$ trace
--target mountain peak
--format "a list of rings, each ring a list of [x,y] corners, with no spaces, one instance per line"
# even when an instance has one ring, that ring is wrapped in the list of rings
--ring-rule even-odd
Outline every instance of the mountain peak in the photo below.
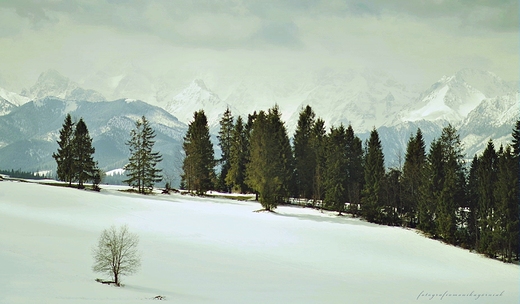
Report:
[[[103,101],[107,100],[98,92],[93,90],[86,90],[80,87],[79,85],[57,71],[52,69],[50,69],[40,74],[35,84],[28,90],[24,90],[21,94],[31,99],[39,99],[50,96],[56,97],[69,100],[82,100],[95,102],[99,101]]]
[[[194,80],[193,79],[192,86],[196,86],[203,90],[209,91],[209,90],[205,84],[205,83],[202,79],[198,79],[198,78]]]

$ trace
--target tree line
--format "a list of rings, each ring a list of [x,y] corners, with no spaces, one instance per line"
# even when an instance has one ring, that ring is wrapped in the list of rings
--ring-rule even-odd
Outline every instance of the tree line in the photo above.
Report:
[[[88,128],[81,117],[77,123],[73,123],[71,115],[67,114],[61,130],[59,138],[57,142],[59,147],[56,153],[53,153],[53,157],[56,161],[57,165],[57,180],[68,182],[69,188],[73,183],[77,183],[77,188],[81,189],[85,188],[84,183],[93,182],[93,189],[99,191],[99,185],[104,174],[98,167],[98,163],[94,159],[95,148],[92,145],[92,139],[89,134]],[[146,117],[143,116],[135,122],[135,126],[130,133],[130,139],[125,143],[129,146],[130,154],[128,163],[124,167],[127,178],[123,182],[135,189],[139,193],[146,194],[152,192],[154,185],[162,180],[161,174],[161,170],[157,168],[157,164],[162,160],[161,154],[153,150],[155,133]]]
[[[293,198],[304,199],[316,207],[362,217],[371,222],[417,228],[430,237],[510,262],[518,259],[519,245],[519,159],[520,119],[514,127],[512,143],[496,149],[491,139],[482,155],[475,155],[470,164],[466,163],[462,144],[456,129],[451,125],[444,127],[440,136],[431,143],[428,152],[420,129],[409,138],[402,168],[385,168],[383,150],[377,129],[373,129],[365,143],[354,133],[352,126],[334,126],[327,130],[324,121],[316,116],[310,105],[301,110],[292,145],[278,107],[249,114],[246,121],[240,116],[235,119],[227,108],[220,121],[218,140],[222,153],[220,159],[215,159],[207,119],[203,110],[194,113],[193,121],[189,124],[183,146],[185,155],[180,187],[201,195],[210,190],[243,193],[254,193],[264,209],[270,211]]]

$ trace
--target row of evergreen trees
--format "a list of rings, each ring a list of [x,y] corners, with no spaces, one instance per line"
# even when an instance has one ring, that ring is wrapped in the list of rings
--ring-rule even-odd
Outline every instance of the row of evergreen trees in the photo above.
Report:
[[[210,190],[246,193],[256,193],[264,209],[272,210],[292,197],[306,199],[324,208],[342,213],[347,212],[375,223],[416,227],[431,237],[481,252],[491,257],[499,257],[506,261],[518,260],[519,216],[519,195],[518,190],[520,121],[514,127],[512,144],[496,150],[491,139],[483,154],[474,158],[470,167],[466,164],[462,145],[456,129],[450,124],[443,129],[440,137],[432,142],[427,153],[421,129],[409,138],[403,167],[385,169],[383,151],[377,130],[373,129],[364,145],[351,126],[331,127],[327,133],[324,121],[316,117],[311,107],[307,106],[300,113],[292,147],[277,106],[266,111],[250,114],[246,122],[239,116],[235,121],[228,108],[220,121],[219,144],[222,151],[220,160],[215,160],[206,117],[203,111],[196,112],[184,140],[185,156],[181,186],[200,194]],[[221,169],[218,175],[213,170],[219,164]]]
[[[57,153],[53,153],[52,157],[56,160],[57,166],[57,176],[59,180],[67,182],[71,186],[73,182],[77,182],[77,187],[80,189],[84,188],[84,183],[92,181],[96,190],[101,180],[101,173],[93,157],[95,150],[92,144],[92,139],[89,134],[88,129],[82,118],[76,123],[72,123],[71,114],[67,114],[61,130],[58,142],[59,147]]]
[[[57,142],[59,147],[56,153],[53,153],[53,157],[56,161],[57,165],[57,176],[58,180],[65,181],[71,186],[73,182],[77,182],[77,187],[81,189],[84,188],[84,183],[88,182],[92,182],[95,190],[99,190],[99,186],[103,174],[94,160],[93,155],[95,151],[86,125],[82,118],[77,123],[73,123],[70,114],[67,114]],[[122,182],[137,189],[137,192],[145,194],[150,193],[153,189],[154,185],[162,180],[157,164],[163,159],[158,152],[153,151],[155,133],[146,117],[143,116],[135,122],[135,128],[130,131],[130,140],[126,142],[130,150],[129,162],[125,167],[126,174],[128,178]]]

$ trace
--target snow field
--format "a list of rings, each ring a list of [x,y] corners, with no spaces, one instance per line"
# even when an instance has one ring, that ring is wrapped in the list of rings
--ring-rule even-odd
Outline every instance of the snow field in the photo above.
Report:
[[[174,195],[143,196],[115,191],[118,187],[109,187],[98,193],[36,184],[2,181],[0,188],[0,303],[143,303],[160,294],[172,303],[423,303],[440,301],[444,303],[517,303],[519,299],[520,272],[518,266],[488,259],[468,251],[425,238],[412,230],[371,224],[357,219],[296,207],[278,207],[277,213],[253,212],[261,207],[257,203]],[[94,278],[109,278],[91,271],[92,262],[91,250],[103,228],[128,223],[130,231],[140,235],[139,249],[142,253],[142,268],[136,275],[121,278],[125,287],[120,288],[99,284]],[[418,297],[422,293],[472,293],[504,293],[500,296],[466,297]]]

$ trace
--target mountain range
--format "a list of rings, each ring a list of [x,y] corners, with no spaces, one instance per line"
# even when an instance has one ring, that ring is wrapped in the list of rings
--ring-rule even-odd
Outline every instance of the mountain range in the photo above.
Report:
[[[156,147],[165,156],[164,169],[170,181],[177,182],[182,160],[182,138],[195,111],[203,109],[208,117],[211,132],[215,135],[218,131],[218,121],[227,107],[236,115],[246,116],[254,111],[265,110],[275,104],[279,106],[290,135],[294,132],[300,110],[307,105],[311,106],[319,117],[323,118],[327,125],[351,124],[361,138],[366,139],[373,128],[379,129],[387,166],[398,166],[403,157],[409,137],[421,127],[427,143],[439,136],[443,127],[450,123],[458,129],[468,157],[481,152],[490,138],[496,140],[496,146],[510,139],[511,130],[519,115],[518,85],[506,82],[490,72],[470,69],[464,69],[450,76],[444,76],[426,90],[408,86],[383,73],[367,70],[359,72],[347,71],[342,73],[320,71],[302,75],[301,82],[281,83],[252,83],[246,79],[218,90],[226,93],[216,94],[201,78],[197,78],[183,88],[169,89],[163,84],[156,86],[148,75],[135,73],[109,78],[105,75],[97,75],[96,83],[105,83],[102,91],[106,94],[108,88],[112,88],[108,95],[120,98],[109,102],[101,92],[86,88],[53,70],[42,73],[34,85],[18,94],[0,88],[0,168],[32,170],[54,169],[55,165],[51,155],[57,148],[56,139],[65,115],[69,113],[77,119],[82,116],[88,126],[96,148],[96,158],[104,170],[120,169],[128,159],[128,149],[125,143],[136,119],[145,114],[158,133]],[[122,94],[133,94],[150,99],[140,102]]]

